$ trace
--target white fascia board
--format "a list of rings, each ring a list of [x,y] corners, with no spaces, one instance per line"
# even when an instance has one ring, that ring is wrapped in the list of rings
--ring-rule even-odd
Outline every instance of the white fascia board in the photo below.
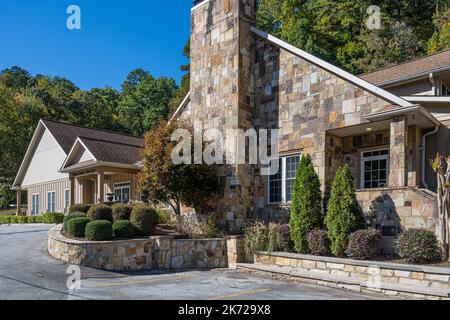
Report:
[[[406,114],[418,112],[428,119],[429,121],[435,125],[440,125],[440,122],[427,111],[423,106],[419,105],[413,105],[413,106],[405,108],[399,108],[397,109],[384,111],[368,115],[365,116],[365,119],[371,122],[388,118],[400,115],[404,115]]]
[[[309,62],[316,65],[337,76],[375,95],[383,98],[394,104],[404,107],[411,107],[413,104],[389,92],[370,83],[319,58],[287,43],[284,41],[275,37],[252,26],[251,25],[250,30],[257,35],[295,55],[300,57]]]
[[[191,12],[197,9],[205,4],[210,2],[210,0],[204,0],[204,1],[198,4],[191,8]]]
[[[179,118],[178,117],[189,102],[190,100],[190,92],[188,92],[183,100],[178,107],[174,113],[172,117],[169,121],[169,124],[177,118]]]
[[[72,146],[70,151],[61,167],[60,172],[64,172],[61,170],[64,170],[67,164],[67,163],[71,157],[74,150],[77,145],[80,145],[87,151],[94,161],[98,161],[97,160],[89,149],[83,142],[78,136],[76,140]]]
[[[450,103],[450,96],[402,96],[402,98],[410,102],[420,103],[424,102],[433,103]]]
[[[141,170],[139,169],[142,167],[136,164],[127,164],[119,163],[93,160],[86,163],[78,164],[59,170],[59,172],[64,173],[70,173],[71,171],[78,170],[94,168],[100,166],[104,166],[120,168]]]

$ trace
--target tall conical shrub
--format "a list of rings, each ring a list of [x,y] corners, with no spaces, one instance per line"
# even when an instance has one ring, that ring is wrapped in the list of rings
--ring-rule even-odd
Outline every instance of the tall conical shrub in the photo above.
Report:
[[[307,236],[310,231],[323,225],[323,215],[320,182],[319,178],[315,171],[309,155],[302,156],[297,172],[293,188],[292,205],[290,217],[290,222],[291,238],[294,243],[296,251],[300,253],[308,253],[308,247]]]
[[[332,184],[331,195],[328,203],[328,207],[325,219],[326,226],[328,230],[328,234],[331,244],[331,252],[336,256],[344,256],[348,240],[349,235],[360,227],[361,227],[362,215],[359,209],[351,174],[348,165],[344,165],[338,169]]]

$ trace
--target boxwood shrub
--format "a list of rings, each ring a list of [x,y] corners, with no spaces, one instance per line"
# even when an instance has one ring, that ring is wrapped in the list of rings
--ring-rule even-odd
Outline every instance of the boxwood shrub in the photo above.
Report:
[[[410,229],[401,234],[397,242],[397,251],[401,258],[406,258],[408,262],[421,264],[426,263],[442,261],[442,255],[440,246],[436,236],[433,232],[425,229]]]
[[[136,233],[142,235],[147,236],[152,235],[156,226],[158,222],[158,216],[156,210],[146,205],[139,204],[134,206],[130,217],[130,221],[132,224]]]
[[[90,204],[73,204],[69,209],[69,213],[74,212],[82,212],[87,213],[88,211],[92,205]]]
[[[112,227],[113,235],[118,238],[130,238],[133,234],[133,226],[129,220],[118,220],[113,223]]]
[[[126,204],[117,203],[119,204],[116,204],[112,205],[112,209],[113,221],[125,220],[129,220],[130,218],[132,207]]]
[[[67,230],[67,222],[74,218],[83,217],[87,217],[86,213],[80,212],[70,212],[64,217],[63,226],[64,230],[68,231]]]
[[[311,254],[319,256],[326,256],[330,255],[330,241],[326,230],[318,229],[314,229],[308,233],[307,238],[308,245],[309,251]]]
[[[43,223],[50,224],[59,224],[63,223],[64,219],[64,213],[56,212],[47,212],[42,215],[42,219]]]
[[[378,255],[380,251],[380,242],[381,236],[379,231],[375,229],[369,229],[365,230],[358,230],[349,235],[348,243],[346,251],[346,255],[350,258],[361,260],[366,260],[374,257]]]
[[[86,217],[75,217],[77,218],[70,219],[67,223],[67,233],[72,236],[77,237],[84,237],[86,225],[90,222],[90,219]]]
[[[87,223],[87,224],[85,228],[85,237],[87,240],[94,241],[99,241],[108,240],[112,238],[112,224],[110,221],[106,220],[97,220]]]
[[[112,212],[112,208],[109,206],[105,204],[97,204],[99,205],[94,205],[88,210],[87,215],[91,220],[107,220],[111,222],[113,221]]]

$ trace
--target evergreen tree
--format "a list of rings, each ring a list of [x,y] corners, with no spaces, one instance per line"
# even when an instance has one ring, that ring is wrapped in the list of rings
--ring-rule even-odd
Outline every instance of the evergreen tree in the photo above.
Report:
[[[302,156],[294,183],[293,189],[292,210],[291,208],[290,223],[291,237],[295,245],[296,251],[300,253],[307,253],[308,251],[307,236],[310,231],[323,225],[323,215],[320,182],[319,178],[315,171],[309,155]]]
[[[331,252],[336,256],[343,256],[347,245],[349,235],[361,226],[362,217],[356,197],[355,190],[353,185],[352,178],[348,165],[344,165],[338,169],[332,184],[331,195],[328,204],[328,208],[325,219],[325,223],[328,230],[328,234],[331,244]]]

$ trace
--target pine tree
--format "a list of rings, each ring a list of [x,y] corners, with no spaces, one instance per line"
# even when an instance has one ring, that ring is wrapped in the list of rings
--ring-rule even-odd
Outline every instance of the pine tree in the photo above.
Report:
[[[323,225],[323,215],[320,182],[319,178],[315,171],[309,155],[302,156],[294,183],[292,205],[290,217],[291,238],[294,242],[296,251],[300,253],[307,253],[308,251],[307,236],[310,231]]]
[[[336,256],[343,256],[347,245],[349,235],[361,226],[362,217],[356,197],[355,190],[353,185],[352,178],[348,165],[344,165],[338,169],[332,185],[331,194],[328,204],[328,208],[325,219],[325,223],[328,230],[328,234],[331,244],[331,252]]]

